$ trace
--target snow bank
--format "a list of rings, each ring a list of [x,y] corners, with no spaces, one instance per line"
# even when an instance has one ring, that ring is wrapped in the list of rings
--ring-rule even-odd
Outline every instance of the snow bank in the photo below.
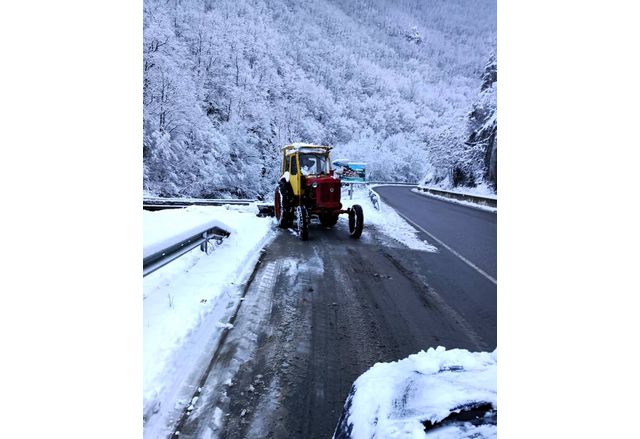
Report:
[[[144,211],[144,254],[151,252],[163,244],[189,233],[203,225],[215,225],[232,233],[208,256],[197,248],[144,278],[143,283],[144,305],[144,414],[170,409],[181,390],[185,380],[192,372],[205,347],[216,341],[222,331],[232,329],[227,320],[231,311],[240,300],[242,283],[248,278],[259,256],[259,251],[273,236],[273,221],[269,218],[256,218],[257,206],[193,206],[183,209],[174,209],[151,212]]]
[[[417,230],[396,213],[394,209],[388,206],[380,199],[380,211],[374,208],[369,197],[369,192],[367,187],[363,185],[355,185],[352,199],[349,198],[348,187],[342,188],[342,200],[343,208],[351,207],[354,204],[359,204],[363,207],[364,215],[364,223],[365,231],[369,224],[373,225],[381,232],[412,249],[417,250],[431,252],[437,252],[437,248],[426,241],[419,238]]]
[[[436,186],[431,186],[421,185],[418,187],[430,188],[434,189],[463,195],[478,196],[495,200],[497,200],[497,196],[491,187],[486,183],[482,183],[473,188],[466,187],[460,188],[443,188]]]
[[[443,346],[436,349],[430,348],[399,361],[388,363],[377,363],[355,381],[336,432],[335,438],[349,437],[353,439],[377,437],[392,438],[396,437],[411,438],[461,438],[466,437],[495,438],[497,434],[496,425],[488,423],[476,426],[469,423],[461,423],[425,432],[423,422],[438,423],[453,413],[459,412],[461,407],[480,402],[487,403],[497,410],[496,374],[497,368],[497,350],[491,353],[483,352],[474,353],[460,349],[446,350]]]
[[[422,191],[414,187],[411,191],[420,195],[428,197],[436,198],[441,200],[474,208],[490,212],[497,213],[497,208],[489,206],[487,206],[472,202],[463,200],[460,200],[436,194]],[[469,193],[457,192],[459,193],[469,195],[478,195]],[[497,197],[486,197],[491,198],[497,199]],[[484,194],[480,196],[485,196]]]
[[[170,246],[178,243],[196,234],[204,229],[220,228],[230,233],[234,233],[236,230],[229,225],[217,219],[205,221],[201,221],[197,215],[193,215],[193,218],[188,218],[198,225],[186,229],[187,224],[180,222],[176,222],[173,217],[168,216],[162,219],[170,221],[159,221],[150,229],[148,235],[145,231],[145,237],[143,245],[143,257],[145,258],[158,252]],[[174,227],[175,231],[171,231]]]

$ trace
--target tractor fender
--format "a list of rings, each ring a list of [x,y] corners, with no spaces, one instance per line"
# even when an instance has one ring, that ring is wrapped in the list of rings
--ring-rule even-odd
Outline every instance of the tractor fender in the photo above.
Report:
[[[281,179],[284,179],[287,183],[290,182],[290,175],[289,171],[285,171],[283,175],[282,174]]]
[[[292,207],[293,199],[293,190],[289,181],[284,178],[284,176],[278,181],[278,189],[282,197],[282,204],[284,209],[287,210]]]

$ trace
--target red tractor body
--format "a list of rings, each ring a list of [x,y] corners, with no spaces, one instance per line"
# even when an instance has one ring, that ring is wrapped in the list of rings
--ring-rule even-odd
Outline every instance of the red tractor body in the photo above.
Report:
[[[332,169],[329,154],[331,147],[306,144],[294,144],[283,147],[282,175],[275,193],[275,215],[281,228],[287,228],[292,226],[295,219],[299,235],[304,240],[308,240],[308,228],[311,218],[317,217],[322,225],[329,228],[337,223],[339,214],[346,212],[349,216],[349,223],[350,235],[354,238],[359,238],[363,228],[363,215],[361,206],[356,205],[346,210],[342,210],[341,195],[341,183],[339,177],[335,175]]]
[[[340,211],[342,207],[341,198],[341,181],[331,176],[310,176],[304,178],[305,188],[309,198],[309,203],[310,213],[317,213],[325,210],[334,211]]]

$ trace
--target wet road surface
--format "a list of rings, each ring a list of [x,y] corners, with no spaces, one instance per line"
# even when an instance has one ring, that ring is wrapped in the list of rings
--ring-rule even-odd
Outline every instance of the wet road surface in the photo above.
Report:
[[[382,196],[384,202],[432,234],[495,279],[497,275],[497,254],[496,250],[497,232],[497,215],[494,213],[453,203],[448,201],[412,192],[409,187],[387,186],[374,189]],[[431,239],[432,244],[439,245]]]
[[[427,236],[422,237],[440,248],[437,253],[412,250],[366,226],[361,240],[349,239],[345,217],[331,231],[312,223],[309,242],[302,242],[290,231],[279,231],[279,235],[266,249],[231,330],[217,356],[194,409],[180,429],[180,438],[331,438],[353,381],[375,363],[394,361],[430,347],[465,348],[473,351],[492,350],[496,347],[496,285]],[[457,209],[472,209],[445,203],[453,209],[451,222],[464,230],[452,229],[457,237],[449,244],[495,277],[495,263],[476,255],[495,253],[495,232],[493,236],[493,250],[483,250],[484,241],[466,244],[475,251],[466,250],[464,234],[478,229],[464,224],[465,213]],[[407,188],[396,188],[420,198],[411,201],[419,215],[442,215],[442,211],[427,207],[430,199],[410,193]],[[439,228],[414,216],[415,221],[447,244],[446,224]],[[390,196],[398,203],[403,202],[393,192],[380,188],[385,203]],[[466,215],[471,223],[485,216],[474,211]],[[485,217],[495,231],[495,213]],[[397,209],[411,218],[412,210]]]

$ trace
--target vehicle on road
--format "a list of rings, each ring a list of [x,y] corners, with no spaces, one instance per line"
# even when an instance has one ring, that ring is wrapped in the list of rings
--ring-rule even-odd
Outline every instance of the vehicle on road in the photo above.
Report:
[[[472,352],[462,349],[447,350],[442,346],[422,351],[400,360],[387,363],[377,363],[354,381],[332,439],[381,438],[395,437],[465,439],[471,438],[484,439],[495,439],[497,435],[497,350],[490,352]]]
[[[348,214],[350,236],[357,239],[361,236],[363,228],[363,211],[361,206],[356,204],[347,209],[342,209],[341,198],[341,185],[340,176],[335,173],[331,166],[330,154],[331,146],[296,143],[282,147],[282,157],[281,176],[275,191],[275,216],[281,228],[290,228],[295,224],[300,239],[309,240],[309,224],[312,219],[318,219],[322,226],[330,228],[337,223],[339,215],[344,213]]]

